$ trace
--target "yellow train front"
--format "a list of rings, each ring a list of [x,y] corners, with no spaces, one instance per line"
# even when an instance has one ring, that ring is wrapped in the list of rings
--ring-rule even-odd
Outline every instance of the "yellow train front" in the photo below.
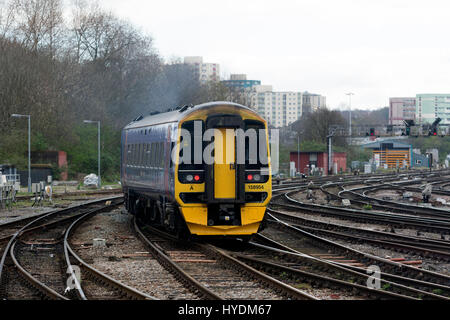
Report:
[[[121,175],[126,207],[132,214],[136,214],[150,224],[162,227],[182,237],[194,235],[199,236],[222,236],[247,239],[258,231],[264,218],[266,207],[271,197],[271,174],[267,122],[251,109],[241,105],[227,102],[212,102],[190,107],[186,106],[175,110],[138,119],[124,128],[122,135],[122,156]]]

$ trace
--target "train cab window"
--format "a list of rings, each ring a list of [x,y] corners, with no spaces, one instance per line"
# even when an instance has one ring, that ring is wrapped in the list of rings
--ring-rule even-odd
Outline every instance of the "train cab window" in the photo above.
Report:
[[[211,142],[205,141],[202,138],[205,131],[205,123],[201,120],[195,120],[191,121],[187,121],[182,124],[181,128],[185,130],[190,134],[184,140],[182,132],[180,138],[180,150],[178,156],[178,180],[182,183],[204,183],[205,179],[205,165],[203,157],[203,149]],[[200,141],[200,148],[194,144]],[[198,176],[198,178],[193,181],[192,177]]]
[[[204,122],[200,120],[195,120],[191,121],[187,121],[182,124],[182,129],[187,130],[189,133],[190,138],[184,140],[182,135],[180,141],[179,166],[179,170],[204,170],[203,156],[203,152],[204,148],[209,142],[204,142],[202,138],[205,130]],[[196,158],[195,147],[195,141],[197,140],[201,141],[201,151]],[[194,131],[195,122],[196,123],[201,125],[201,130]],[[200,137],[196,137],[195,134],[201,135]],[[184,154],[184,150],[186,150],[186,154]]]
[[[268,167],[268,153],[266,141],[266,133],[264,125],[262,122],[251,120],[245,120],[245,129],[246,131],[250,129],[255,131],[255,134],[252,138],[250,135],[246,136],[245,141],[245,159],[246,169],[259,169],[262,167]],[[249,141],[252,139],[253,141]]]
[[[245,120],[245,130],[253,129],[255,134],[248,134],[245,138],[245,160],[246,182],[261,183],[268,181],[269,175],[264,168],[268,168],[268,161],[267,138],[265,127],[263,122],[252,120]],[[259,177],[259,181],[256,181],[253,177]],[[247,177],[252,177],[251,182]]]

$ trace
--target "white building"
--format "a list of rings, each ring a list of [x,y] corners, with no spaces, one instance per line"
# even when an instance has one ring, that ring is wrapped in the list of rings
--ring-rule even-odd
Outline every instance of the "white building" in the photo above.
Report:
[[[201,83],[205,83],[208,81],[220,81],[220,65],[215,63],[203,63],[203,58],[200,56],[193,56],[191,57],[184,57],[184,63],[192,66],[194,74]]]
[[[250,106],[253,108],[268,121],[269,125],[280,128],[281,127],[287,126],[296,121],[305,113],[317,111],[318,108],[326,106],[326,97],[320,95],[307,92],[274,92],[271,85],[257,85],[252,87],[251,100]]]
[[[326,97],[318,94],[310,93],[306,91],[304,92],[303,93],[303,112],[314,112],[318,110],[319,108],[326,107]]]
[[[284,127],[294,122],[300,118],[302,114],[302,110],[303,94],[300,92],[276,92],[272,91],[272,86],[264,85],[254,86],[254,88],[251,99],[251,106],[262,116],[268,121],[269,125],[276,127]]]
[[[403,120],[415,120],[416,108],[416,97],[390,97],[389,100],[389,124],[394,125],[403,125]]]

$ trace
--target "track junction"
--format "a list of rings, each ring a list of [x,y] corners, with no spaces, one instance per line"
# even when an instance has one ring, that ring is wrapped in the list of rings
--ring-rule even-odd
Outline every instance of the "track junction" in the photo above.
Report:
[[[0,294],[2,299],[79,299],[83,300],[154,299],[265,299],[272,300],[289,299],[312,300],[322,299],[353,300],[380,299],[399,300],[450,300],[450,207],[435,199],[450,197],[448,186],[450,171],[429,171],[392,174],[323,177],[310,180],[294,179],[273,185],[273,198],[267,211],[264,230],[248,242],[236,241],[210,241],[182,242],[159,230],[150,227],[127,214],[122,208],[123,197],[117,196],[86,201],[80,204],[17,220],[0,225]],[[430,204],[421,203],[420,194],[425,184],[433,184],[433,196]],[[97,248],[91,243],[97,234],[107,243]],[[378,286],[370,286],[375,269],[380,271]],[[120,223],[110,223],[118,217],[122,218]]]

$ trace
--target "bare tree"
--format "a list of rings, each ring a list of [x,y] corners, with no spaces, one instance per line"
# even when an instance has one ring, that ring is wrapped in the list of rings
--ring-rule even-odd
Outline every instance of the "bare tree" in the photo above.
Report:
[[[303,115],[300,120],[293,123],[292,126],[293,130],[297,131],[303,140],[321,143],[326,143],[326,138],[329,133],[329,128],[336,125],[345,127],[347,126],[347,122],[340,112],[335,110],[330,110],[326,108],[320,108],[316,111]],[[346,144],[345,139],[338,136],[335,140],[335,144],[345,146]]]
[[[54,57],[63,29],[63,21],[61,0],[12,0],[11,5],[15,18],[15,36],[22,41],[23,45],[30,49],[31,51],[36,52],[40,49],[47,49],[51,57]]]
[[[6,38],[9,33],[11,30],[14,20],[14,12],[11,5],[7,2],[4,0],[0,0],[0,38]]]

